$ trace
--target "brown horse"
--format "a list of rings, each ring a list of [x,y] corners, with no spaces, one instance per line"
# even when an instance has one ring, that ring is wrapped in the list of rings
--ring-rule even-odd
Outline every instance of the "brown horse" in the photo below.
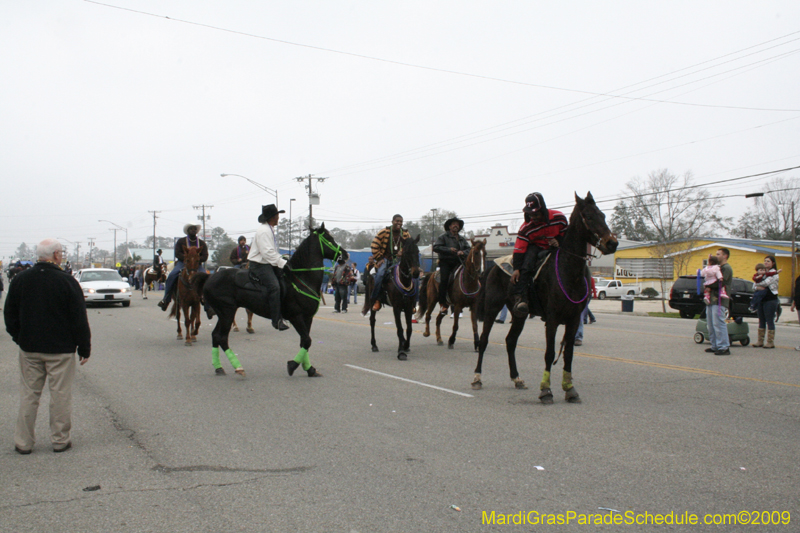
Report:
[[[165,283],[167,275],[167,264],[158,264],[160,265],[143,268],[142,277],[142,286],[141,290],[143,299],[147,299],[147,293],[150,283]]]
[[[417,245],[420,235],[415,238],[409,238],[401,241],[400,260],[398,264],[387,268],[384,279],[387,298],[389,305],[393,308],[399,344],[397,359],[405,361],[410,350],[410,340],[412,332],[412,320],[418,289],[418,279],[421,271],[420,266],[419,250]],[[370,308],[371,345],[373,353],[379,351],[375,339],[376,309]],[[371,294],[374,281],[373,277],[369,274],[366,285],[367,294]],[[401,312],[406,316],[406,331],[404,335],[401,319]],[[366,313],[369,303],[369,298],[365,298],[364,310]]]
[[[191,346],[197,335],[200,326],[201,294],[192,284],[192,279],[197,272],[200,263],[198,247],[184,247],[184,267],[179,276],[177,286],[177,293],[169,317],[176,317],[177,325],[177,339],[182,341],[183,337],[181,327],[181,310],[183,311],[186,331],[185,346]]]
[[[459,316],[464,308],[470,308],[473,333],[474,350],[478,352],[479,338],[475,305],[481,286],[480,278],[485,270],[486,250],[485,252],[486,239],[472,241],[472,245],[468,255],[462,266],[455,270],[452,281],[447,294],[448,300],[453,307],[453,326],[452,333],[448,341],[448,348],[453,349],[458,329]],[[420,297],[417,318],[418,322],[425,314],[425,326],[424,337],[430,336],[430,320],[433,312],[438,302],[439,284],[435,278],[435,272],[431,272],[424,278],[420,291]],[[447,313],[439,313],[436,318],[436,339],[439,346],[443,345],[440,329],[442,320]]]

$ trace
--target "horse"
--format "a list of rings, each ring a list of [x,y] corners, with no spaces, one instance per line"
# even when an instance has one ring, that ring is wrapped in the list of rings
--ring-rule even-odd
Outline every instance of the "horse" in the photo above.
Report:
[[[384,280],[391,279],[388,283],[386,289],[388,303],[393,309],[399,342],[397,358],[402,361],[406,360],[410,349],[410,340],[412,332],[412,317],[415,306],[418,289],[418,280],[421,271],[418,245],[420,234],[415,238],[409,238],[401,241],[400,259],[399,263],[387,269]],[[372,352],[379,352],[375,337],[376,310],[371,307],[370,314],[371,340]],[[367,288],[367,294],[371,294],[374,281],[373,277],[369,276]],[[401,318],[401,312],[405,314],[406,324],[406,333],[404,334]],[[369,298],[365,298],[365,308],[370,305]]]
[[[192,282],[192,278],[196,275],[200,264],[199,248],[194,246],[188,247],[184,246],[184,267],[179,275],[176,292],[176,297],[169,315],[170,318],[176,317],[177,327],[177,339],[182,341],[183,337],[180,323],[181,317],[181,310],[183,311],[186,331],[185,346],[192,346],[192,341],[195,340],[200,326],[201,292],[197,290]]]
[[[473,340],[474,350],[478,352],[479,340],[477,318],[474,307],[480,290],[482,286],[480,280],[485,270],[485,260],[486,254],[485,247],[487,240],[473,240],[469,253],[462,265],[455,270],[451,286],[448,291],[448,298],[453,307],[453,326],[452,333],[448,341],[448,348],[453,349],[458,329],[459,316],[463,308],[470,308],[473,333]],[[422,337],[430,337],[430,320],[433,312],[438,302],[439,290],[439,283],[435,278],[435,272],[431,272],[423,279],[420,290],[420,297],[417,318],[418,322],[425,315],[425,330]],[[440,329],[441,323],[446,313],[439,313],[436,319],[436,339],[439,346],[443,345]]]
[[[320,303],[320,289],[324,272],[323,259],[335,261],[341,256],[347,258],[347,252],[337,244],[323,223],[318,229],[311,229],[310,234],[297,248],[290,260],[291,274],[284,276],[281,307],[283,317],[289,321],[300,336],[300,350],[294,359],[287,361],[287,371],[291,377],[300,365],[309,377],[322,377],[321,373],[310,364],[308,351],[312,343],[310,332],[312,322]],[[245,370],[227,343],[234,316],[238,307],[243,307],[262,317],[271,318],[266,296],[259,286],[245,286],[249,276],[248,270],[238,269],[223,269],[210,276],[202,273],[198,274],[196,284],[203,294],[206,301],[219,318],[212,334],[212,365],[217,376],[226,374],[220,363],[220,347],[228,358],[238,375],[245,376]]]
[[[162,283],[166,282],[167,272],[166,264],[157,264],[159,265],[148,267],[142,271],[142,286],[141,290],[143,299],[147,299],[147,293],[150,283]]]
[[[605,222],[605,214],[600,210],[589,192],[584,200],[575,194],[576,204],[571,214],[568,227],[562,243],[556,250],[550,252],[543,266],[539,267],[538,279],[534,286],[535,294],[543,310],[542,320],[546,323],[545,369],[540,387],[539,400],[544,404],[553,404],[553,396],[550,386],[550,371],[555,358],[556,331],[559,325],[565,325],[565,330],[562,345],[564,356],[564,368],[562,383],[566,401],[578,404],[581,400],[572,381],[572,367],[574,340],[581,312],[587,304],[591,285],[587,264],[587,245],[595,246],[602,254],[614,253],[618,244]],[[504,304],[513,309],[513,301],[508,292],[510,277],[498,264],[485,275],[484,287],[479,296],[477,315],[484,323],[479,345],[479,354],[472,387],[475,391],[482,387],[481,376],[482,361],[494,320]],[[515,356],[517,341],[523,329],[527,316],[520,317],[512,313],[512,323],[505,340],[511,378],[517,389],[527,388],[517,372]]]

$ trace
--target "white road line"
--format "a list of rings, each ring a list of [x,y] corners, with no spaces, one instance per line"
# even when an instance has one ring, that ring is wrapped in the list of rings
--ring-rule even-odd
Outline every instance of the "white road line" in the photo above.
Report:
[[[440,387],[433,385],[400,377],[369,369],[349,364],[345,364],[344,366],[355,369],[402,381],[403,381],[430,388],[446,392],[461,396],[470,398],[474,397],[473,395]]]

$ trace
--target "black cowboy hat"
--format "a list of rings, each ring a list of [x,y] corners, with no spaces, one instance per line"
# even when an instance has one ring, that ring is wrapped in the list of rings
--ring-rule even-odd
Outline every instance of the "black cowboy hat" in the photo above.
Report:
[[[464,221],[456,217],[455,217],[448,219],[444,224],[444,229],[449,232],[450,228],[450,226],[453,222],[457,222],[459,225],[459,231],[463,230],[464,225]]]
[[[162,249],[159,248],[156,253],[162,253]]]
[[[285,213],[285,210],[278,210],[275,204],[271,204],[262,206],[262,212],[260,216],[259,214],[258,221],[260,223],[265,223],[277,214],[281,213]]]

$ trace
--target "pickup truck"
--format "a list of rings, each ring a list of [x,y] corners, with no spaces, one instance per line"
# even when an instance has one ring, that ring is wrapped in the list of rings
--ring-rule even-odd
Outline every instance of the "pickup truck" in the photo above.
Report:
[[[595,287],[598,299],[602,300],[611,297],[621,297],[625,295],[629,295],[631,296],[640,294],[641,290],[640,285],[628,284],[624,284],[618,280],[600,280],[595,282]]]

